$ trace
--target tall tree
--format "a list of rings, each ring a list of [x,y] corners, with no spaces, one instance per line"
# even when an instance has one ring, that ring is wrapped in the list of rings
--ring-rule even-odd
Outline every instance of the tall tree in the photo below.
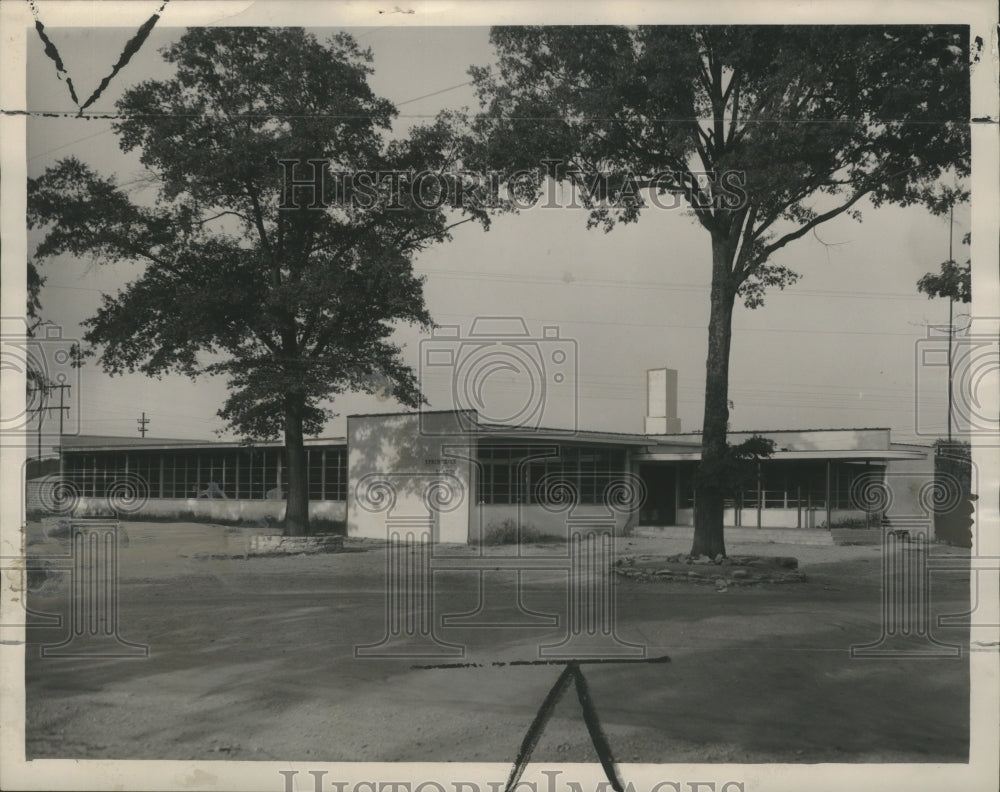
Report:
[[[110,374],[138,371],[157,378],[167,372],[227,376],[231,393],[219,413],[238,434],[257,439],[284,435],[287,464],[286,535],[308,532],[308,490],[304,436],[317,434],[332,414],[324,401],[347,390],[369,391],[388,381],[397,400],[412,407],[423,400],[417,383],[391,336],[400,322],[426,327],[431,323],[411,261],[416,251],[449,238],[449,228],[460,222],[433,193],[445,189],[434,181],[419,205],[412,198],[406,175],[450,169],[454,140],[445,120],[413,129],[407,139],[384,140],[397,110],[370,90],[371,54],[344,33],[322,42],[300,29],[190,29],[162,54],[176,69],[172,79],[139,83],[119,99],[114,127],[124,151],[138,150],[156,193],[155,203],[73,158],[63,160],[29,184],[29,227],[44,229],[35,260],[66,253],[138,265],[140,274],[116,294],[103,296],[103,305],[86,324],[85,341],[99,350],[99,362]],[[302,186],[286,192],[291,180],[307,181],[323,172],[325,191]],[[401,172],[398,179],[379,179],[378,172]]]
[[[762,305],[765,289],[792,284],[799,276],[771,256],[826,221],[846,213],[857,217],[863,198],[872,204],[932,202],[938,180],[946,171],[963,175],[969,170],[969,29],[956,26],[830,26],[658,27],[540,27],[494,28],[490,34],[498,55],[498,68],[471,69],[483,107],[475,122],[473,140],[482,164],[502,169],[530,169],[538,192],[547,178],[572,183],[591,212],[588,224],[610,230],[617,223],[634,222],[648,209],[681,195],[711,238],[711,281],[701,465],[692,554],[724,555],[722,475],[727,455],[728,382],[733,310],[738,296],[749,309]]]

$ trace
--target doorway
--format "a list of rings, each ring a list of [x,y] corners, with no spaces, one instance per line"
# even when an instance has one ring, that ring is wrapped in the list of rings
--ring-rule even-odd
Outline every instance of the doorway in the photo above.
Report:
[[[641,463],[639,467],[639,475],[646,489],[646,498],[640,509],[639,524],[649,526],[671,526],[676,524],[676,466],[670,463]]]

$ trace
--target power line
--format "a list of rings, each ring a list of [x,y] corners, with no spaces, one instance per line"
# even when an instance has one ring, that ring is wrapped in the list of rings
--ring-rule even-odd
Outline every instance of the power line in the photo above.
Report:
[[[56,147],[52,148],[40,153],[27,158],[27,161],[31,161],[71,146],[94,138],[112,131],[110,125],[108,128],[90,135],[85,136]]]
[[[31,161],[77,144],[111,132],[113,128],[109,127],[103,130],[71,141],[27,158]],[[462,83],[447,87],[416,97],[395,103],[397,107],[449,92],[473,84],[472,79]],[[42,115],[46,117],[53,115],[51,111],[33,111],[25,115]],[[277,117],[294,117],[290,115]],[[76,118],[77,114],[69,114]],[[106,120],[113,120],[109,116]]]
[[[438,269],[415,267],[420,273],[462,279],[508,281],[514,283],[548,283],[562,287],[583,286],[605,288],[614,288],[673,291],[694,291],[705,292],[710,290],[709,284],[687,283],[666,283],[659,281],[622,280],[590,278],[573,278],[568,281],[562,277],[530,276],[496,272],[472,272],[461,270]],[[790,285],[787,289],[772,292],[770,297],[779,294],[828,298],[839,297],[886,300],[898,299],[925,302],[924,295],[906,293],[836,290],[802,289]]]
[[[562,326],[571,325],[586,325],[667,329],[679,329],[705,331],[705,324],[656,323],[648,322],[625,322],[616,320],[536,318],[538,317],[522,316],[532,321],[549,322]],[[812,328],[757,328],[733,327],[733,334],[758,332],[777,333],[788,335],[814,334],[895,336],[912,338],[923,337],[907,332],[844,330],[823,330]],[[437,317],[474,317],[478,314],[469,314],[434,312]]]
[[[470,85],[475,81],[470,80],[420,96],[400,102],[396,103],[397,107],[438,95]]]

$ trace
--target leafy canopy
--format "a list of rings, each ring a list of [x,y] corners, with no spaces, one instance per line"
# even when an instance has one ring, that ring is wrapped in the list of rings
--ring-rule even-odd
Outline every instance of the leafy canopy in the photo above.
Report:
[[[917,281],[918,291],[928,294],[928,298],[941,297],[964,303],[970,303],[972,298],[971,289],[971,259],[967,259],[964,265],[950,259],[941,263],[938,273],[928,273]],[[967,233],[963,239],[963,244],[970,245],[971,235]]]
[[[271,437],[279,432],[289,397],[302,404],[305,434],[316,434],[331,414],[321,402],[346,390],[371,391],[388,380],[398,401],[415,407],[422,399],[414,376],[391,337],[399,322],[425,327],[432,323],[423,302],[422,281],[411,270],[414,253],[450,237],[447,207],[432,210],[404,201],[336,202],[326,209],[281,208],[284,171],[279,160],[326,160],[329,170],[353,172],[446,170],[452,166],[455,141],[447,118],[412,130],[408,138],[389,139],[395,108],[370,90],[371,54],[344,33],[323,43],[300,29],[191,29],[162,53],[177,69],[172,79],[146,81],[128,90],[119,101],[114,129],[125,152],[137,150],[148,172],[137,193],[74,158],[65,159],[29,184],[29,227],[45,229],[35,255],[39,260],[66,253],[138,265],[139,275],[115,294],[105,296],[97,314],[86,323],[85,341],[100,348],[100,363],[111,373],[138,371],[157,378],[168,372],[227,376],[231,394],[219,414],[244,436]],[[150,201],[143,187],[155,187],[156,199]]]
[[[729,292],[740,294],[750,308],[761,304],[766,286],[782,287],[799,277],[788,268],[768,262],[771,254],[842,212],[854,213],[865,196],[873,205],[935,203],[935,184],[946,172],[961,178],[969,169],[969,46],[966,26],[750,26],[688,27],[495,27],[490,36],[499,54],[499,67],[471,69],[484,110],[475,123],[481,161],[509,169],[528,167],[544,175],[543,160],[561,161],[559,178],[574,181],[591,203],[590,224],[610,229],[616,222],[634,222],[649,205],[641,190],[682,195],[700,223],[727,247]],[[744,195],[725,182],[727,178],[741,180]]]

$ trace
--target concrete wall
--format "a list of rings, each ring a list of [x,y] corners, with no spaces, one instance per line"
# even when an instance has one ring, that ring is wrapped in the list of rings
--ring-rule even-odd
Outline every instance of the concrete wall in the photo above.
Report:
[[[468,539],[475,480],[472,461],[475,457],[475,442],[467,432],[468,414],[449,412],[432,413],[349,416],[347,420],[348,444],[348,536],[387,539],[389,529],[419,535],[427,531],[432,541],[466,543]]]
[[[144,516],[179,519],[192,515],[205,519],[249,522],[267,519],[274,521],[283,520],[286,504],[283,500],[192,499],[151,498],[138,509],[128,511],[134,518],[139,519]],[[309,517],[339,521],[345,521],[347,509],[345,501],[309,501]],[[82,497],[77,502],[72,514],[79,517],[104,516],[110,514],[108,502],[105,498],[94,498]],[[28,481],[26,487],[26,508],[28,512],[44,511],[43,498],[40,493],[40,482]]]
[[[762,508],[761,528],[797,528],[799,512],[797,508]],[[802,508],[801,513],[803,529],[820,528],[826,520],[826,508]],[[850,519],[864,519],[865,513],[859,510],[832,509],[832,520],[835,524],[839,521]],[[690,526],[694,525],[693,509],[676,509],[676,526]],[[757,527],[757,510],[753,508],[744,508],[740,517],[742,527]],[[729,508],[724,511],[724,526],[736,526],[736,509]]]

